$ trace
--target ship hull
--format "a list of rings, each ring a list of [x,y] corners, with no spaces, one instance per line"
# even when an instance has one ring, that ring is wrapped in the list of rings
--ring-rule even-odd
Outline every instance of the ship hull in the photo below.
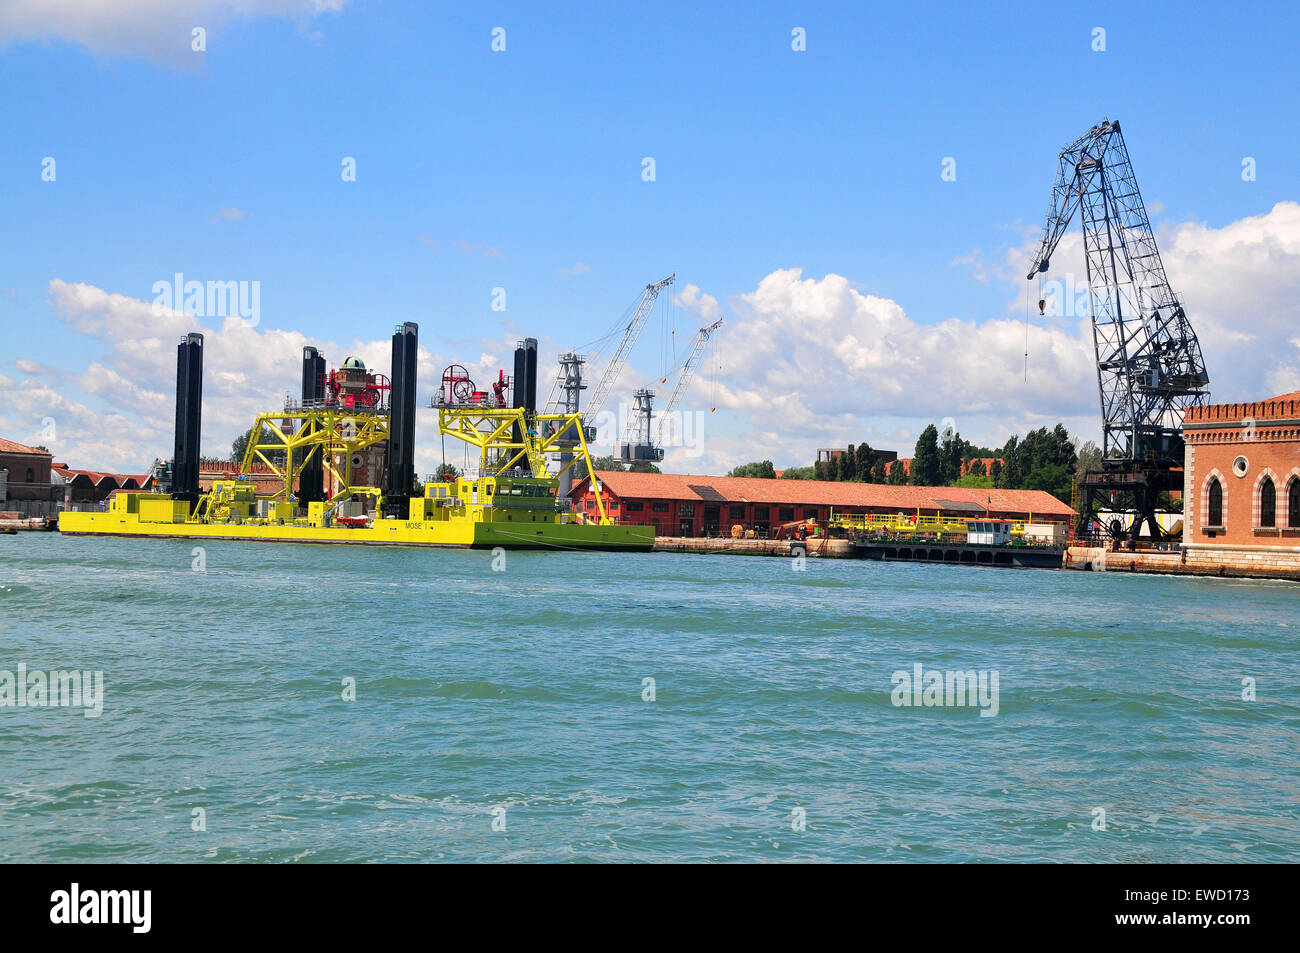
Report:
[[[443,520],[435,521],[380,520],[366,527],[187,522],[174,523],[142,521],[137,515],[111,512],[67,512],[60,515],[59,530],[66,535],[82,535],[324,544],[526,549],[564,549],[622,551],[649,551],[654,545],[654,530],[652,526],[580,524],[576,523]]]

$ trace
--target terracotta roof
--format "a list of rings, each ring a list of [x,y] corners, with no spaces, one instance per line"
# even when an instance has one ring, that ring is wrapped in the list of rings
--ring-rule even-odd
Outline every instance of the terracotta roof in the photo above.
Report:
[[[807,480],[794,480],[598,471],[597,475],[603,485],[620,498],[666,499],[699,502],[707,498],[694,488],[707,487],[728,501],[773,504],[821,505],[899,510],[932,510],[940,508],[939,500],[978,505],[999,512],[1031,513],[1066,517],[1075,511],[1045,491],[877,484]],[[574,485],[573,493],[581,492],[586,478]]]
[[[1269,402],[1273,401],[1288,400],[1300,400],[1300,390],[1297,390],[1270,398],[1267,398]]]
[[[6,453],[23,454],[31,454],[48,456],[52,455],[47,451],[29,446],[2,438],[0,438],[0,452]]]
[[[129,480],[134,480],[138,486],[144,487],[151,475],[121,474],[81,469],[74,469],[63,466],[57,466],[52,468],[64,477],[64,479],[70,481],[79,476],[83,476],[93,484],[96,485],[110,478],[121,486]]]

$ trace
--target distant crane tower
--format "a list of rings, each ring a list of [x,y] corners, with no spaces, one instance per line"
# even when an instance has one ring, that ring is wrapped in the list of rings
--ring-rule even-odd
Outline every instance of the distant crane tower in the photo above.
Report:
[[[582,379],[582,368],[586,358],[582,355],[572,351],[563,353],[559,357],[560,371],[553,394],[558,393],[558,398],[553,397],[554,411],[548,405],[548,412],[574,414],[579,413],[580,393],[587,388]],[[573,458],[572,449],[578,445],[577,433],[567,433],[560,436],[566,451],[561,454],[559,464],[561,469],[558,492],[560,499],[567,500],[572,487],[573,469],[569,466]],[[589,429],[590,438],[594,440],[594,429]]]
[[[1159,492],[1179,487],[1184,457],[1182,426],[1185,408],[1207,403],[1209,382],[1198,339],[1167,279],[1118,121],[1103,121],[1060,152],[1056,180],[1040,246],[1026,277],[1031,281],[1048,271],[1050,258],[1077,212],[1081,218],[1103,424],[1102,469],[1087,472],[1081,479],[1080,529],[1090,520],[1093,500],[1100,494],[1132,495],[1135,517],[1130,531],[1135,538],[1146,521],[1154,539],[1162,535],[1154,513]]]
[[[720,318],[706,328],[700,328],[694,340],[692,347],[679,375],[677,382],[666,406],[661,414],[658,435],[658,445],[662,447],[666,446],[666,439],[675,436],[669,429],[670,416],[676,409],[691,383],[697,363],[713,333],[722,326],[724,319]]]
[[[662,461],[664,454],[664,449],[651,443],[652,419],[653,415],[652,404],[655,391],[643,388],[634,392],[634,407],[628,423],[627,432],[623,442],[618,448],[620,461],[633,466]]]

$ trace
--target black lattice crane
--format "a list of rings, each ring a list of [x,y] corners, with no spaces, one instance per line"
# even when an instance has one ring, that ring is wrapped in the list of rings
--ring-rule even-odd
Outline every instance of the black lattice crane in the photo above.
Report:
[[[1031,281],[1048,270],[1049,260],[1077,212],[1081,223],[1103,422],[1103,469],[1085,474],[1079,483],[1084,495],[1080,526],[1091,518],[1092,500],[1100,492],[1131,494],[1136,515],[1131,530],[1136,537],[1143,522],[1149,521],[1153,538],[1162,534],[1154,516],[1157,493],[1179,486],[1175,469],[1183,466],[1182,422],[1186,407],[1207,403],[1209,381],[1198,340],[1177,296],[1170,288],[1118,121],[1103,121],[1060,152],[1056,181],[1040,247],[1027,276]]]

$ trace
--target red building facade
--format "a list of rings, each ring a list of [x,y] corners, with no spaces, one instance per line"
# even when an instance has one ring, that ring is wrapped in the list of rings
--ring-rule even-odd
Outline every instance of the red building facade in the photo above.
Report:
[[[1195,547],[1255,548],[1297,552],[1300,542],[1300,390],[1263,401],[1188,408],[1185,417],[1186,464],[1184,472],[1184,544]]]

